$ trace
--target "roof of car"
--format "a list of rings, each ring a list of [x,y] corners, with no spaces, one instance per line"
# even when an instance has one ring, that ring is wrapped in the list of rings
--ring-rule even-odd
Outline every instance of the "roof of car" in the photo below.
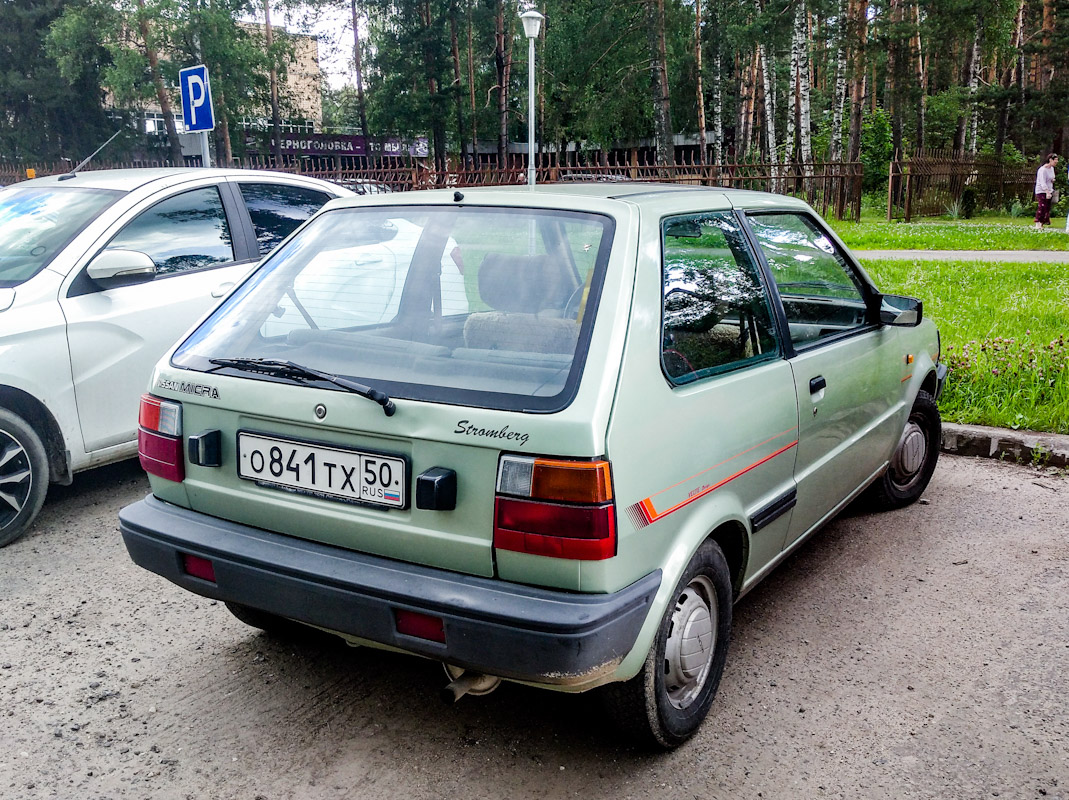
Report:
[[[634,181],[608,181],[593,180],[537,184],[533,188],[523,185],[480,187],[460,187],[413,192],[402,192],[376,197],[375,201],[393,203],[419,203],[421,197],[440,203],[445,196],[455,201],[457,192],[470,201],[480,197],[490,202],[496,194],[499,202],[507,198],[510,203],[516,195],[533,191],[541,197],[592,198],[615,200],[641,206],[654,205],[668,197],[707,194],[710,211],[716,208],[805,207],[804,201],[785,195],[715,186]],[[367,205],[367,197],[361,205]]]
[[[73,177],[57,175],[33,179],[18,185],[60,185],[74,187],[108,189],[128,192],[154,182],[158,182],[164,186],[207,175],[232,176],[264,176],[301,178],[288,173],[234,169],[190,167],[176,167],[172,168],[145,168],[88,170],[79,172]]]

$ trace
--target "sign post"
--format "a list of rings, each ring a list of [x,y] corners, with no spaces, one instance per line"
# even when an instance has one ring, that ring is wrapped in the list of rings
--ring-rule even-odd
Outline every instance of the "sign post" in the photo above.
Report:
[[[206,168],[211,166],[208,137],[208,131],[213,130],[215,126],[214,115],[207,67],[204,64],[180,70],[179,74],[183,112],[186,130],[190,132],[199,132],[201,136],[202,163]]]

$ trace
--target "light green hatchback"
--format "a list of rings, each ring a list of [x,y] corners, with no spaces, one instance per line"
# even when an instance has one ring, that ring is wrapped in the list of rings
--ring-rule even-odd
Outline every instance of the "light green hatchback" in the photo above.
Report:
[[[733,605],[783,558],[863,491],[884,508],[905,505],[921,496],[935,468],[941,438],[937,400],[947,368],[939,363],[939,335],[915,299],[882,294],[808,205],[787,197],[709,188],[648,184],[601,183],[384,195],[332,202],[295,233],[158,364],[140,409],[139,450],[153,493],[120,513],[121,531],[133,561],[197,594],[222,600],[239,619],[269,631],[299,622],[336,632],[353,644],[389,647],[446,663],[452,696],[489,691],[501,678],[568,692],[602,688],[610,713],[641,738],[667,748],[693,735],[711,706],[727,656]]]

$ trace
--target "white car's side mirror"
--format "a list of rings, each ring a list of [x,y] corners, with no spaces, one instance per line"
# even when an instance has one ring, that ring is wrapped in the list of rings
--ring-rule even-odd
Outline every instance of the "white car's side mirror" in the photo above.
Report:
[[[117,249],[103,250],[90,263],[87,269],[87,276],[102,288],[108,289],[150,281],[156,276],[156,265],[149,256],[137,251]]]

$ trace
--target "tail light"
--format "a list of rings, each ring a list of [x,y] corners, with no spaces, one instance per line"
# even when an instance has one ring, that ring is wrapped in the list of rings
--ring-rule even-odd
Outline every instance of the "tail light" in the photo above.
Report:
[[[502,456],[499,466],[495,512],[494,546],[499,549],[567,559],[600,560],[616,555],[616,520],[609,461],[573,461],[511,456]]]
[[[179,483],[184,480],[184,464],[182,442],[181,403],[163,400],[146,394],[141,399],[139,414],[138,445],[139,461],[147,473]]]

